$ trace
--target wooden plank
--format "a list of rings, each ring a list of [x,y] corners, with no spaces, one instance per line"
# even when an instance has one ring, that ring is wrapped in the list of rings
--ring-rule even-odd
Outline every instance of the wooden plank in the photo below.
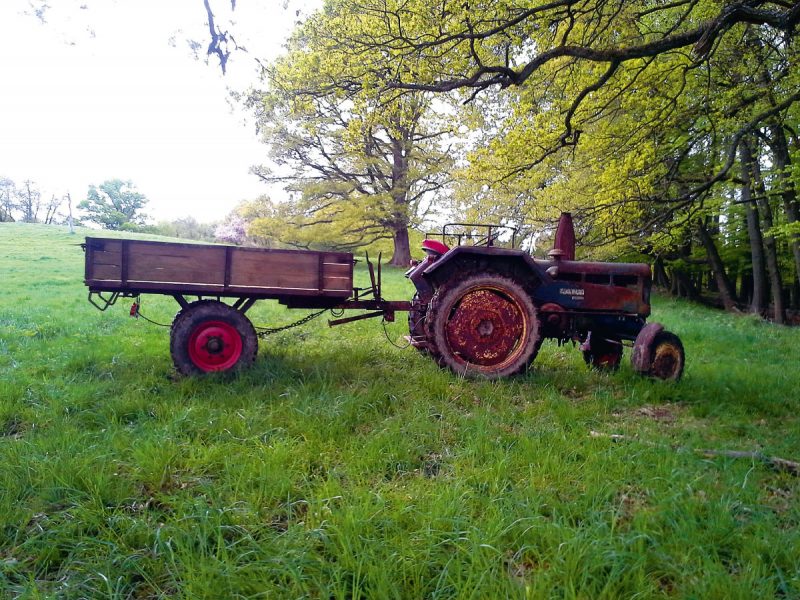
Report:
[[[85,283],[93,291],[125,291],[137,293],[161,293],[165,294],[180,293],[196,295],[217,295],[229,297],[237,297],[237,296],[278,299],[299,296],[317,296],[346,299],[349,295],[349,291],[335,290],[325,290],[321,292],[315,289],[268,288],[239,286],[231,287],[226,290],[220,285],[216,286],[207,284],[197,285],[182,283],[150,282],[129,282],[128,286],[123,286],[119,280],[89,280]]]
[[[348,294],[352,292],[352,279],[348,277],[328,276],[326,274],[323,278],[323,289],[331,291],[346,291]]]
[[[87,237],[86,240],[87,244],[93,249],[97,251],[112,252],[120,253],[122,245],[122,240],[118,240],[103,238],[97,238]]]
[[[133,252],[139,255],[170,256],[176,256],[189,257],[211,251],[224,252],[226,247],[221,245],[218,246],[206,244],[190,244],[159,242],[152,242],[141,240],[129,240]]]
[[[152,248],[145,248],[147,252],[142,252],[143,248],[140,243],[131,247],[128,270],[128,277],[130,281],[151,281],[195,283],[222,285],[224,281],[225,253],[225,247],[206,247],[200,246],[188,253],[180,252],[175,253],[155,254],[148,251]]]
[[[255,253],[237,252],[233,255],[231,269],[231,286],[310,289],[317,288],[317,275],[318,257],[316,253],[293,254],[275,253]]]
[[[97,253],[93,250],[93,255],[91,258],[91,264],[98,265],[121,266],[121,257],[119,254],[113,255],[108,254],[110,253]]]
[[[326,273],[330,274],[334,274],[342,276],[352,276],[353,269],[351,265],[339,263],[329,263],[325,262],[324,265]]]
[[[94,263],[91,272],[87,277],[88,279],[101,280],[109,280],[120,281],[121,277],[121,270],[119,265],[103,265]]]
[[[232,260],[233,248],[229,246],[225,250],[224,280],[224,286],[227,287],[230,285],[231,275],[231,264]]]
[[[130,244],[126,241],[122,243],[121,251],[120,270],[121,274],[120,277],[123,285],[127,284],[128,280],[129,263],[130,251]]]

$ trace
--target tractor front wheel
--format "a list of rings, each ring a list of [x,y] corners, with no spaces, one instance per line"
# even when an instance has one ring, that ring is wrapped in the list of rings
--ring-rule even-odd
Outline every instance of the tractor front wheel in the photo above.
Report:
[[[251,322],[239,311],[221,302],[215,301],[198,301],[179,312],[172,324],[170,343],[171,354],[176,370],[185,375],[193,375],[211,372],[234,371],[248,367],[254,362],[258,347],[258,338]]]
[[[475,377],[498,378],[512,375],[524,370],[535,357],[541,343],[541,330],[536,311],[529,294],[514,280],[496,274],[476,274],[457,282],[446,284],[439,289],[431,302],[426,318],[426,328],[433,347],[431,353],[442,366],[447,366],[456,373]]]
[[[649,368],[646,374],[655,378],[672,381],[678,381],[683,373],[685,362],[685,352],[681,341],[678,336],[665,330],[656,334],[650,346],[650,361]]]

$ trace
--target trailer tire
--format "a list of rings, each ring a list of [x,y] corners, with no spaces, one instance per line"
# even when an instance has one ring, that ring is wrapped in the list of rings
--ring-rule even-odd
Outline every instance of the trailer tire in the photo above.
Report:
[[[542,339],[538,316],[530,296],[517,281],[494,273],[482,273],[469,276],[459,281],[449,282],[440,287],[432,300],[426,316],[426,328],[431,346],[431,353],[440,365],[449,368],[456,373],[470,377],[494,379],[513,375],[525,370],[537,355]]]
[[[170,340],[170,350],[174,365],[179,372],[185,375],[198,375],[210,372],[233,372],[249,367],[254,362],[258,348],[258,340],[254,327],[244,314],[230,306],[218,301],[201,300],[193,303],[179,312],[172,324]]]

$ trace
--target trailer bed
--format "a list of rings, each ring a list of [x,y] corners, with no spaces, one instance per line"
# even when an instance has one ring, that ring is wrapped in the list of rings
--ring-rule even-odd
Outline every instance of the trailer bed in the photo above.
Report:
[[[231,246],[88,237],[85,244],[85,282],[91,292],[115,292],[126,294],[153,293],[279,299],[308,297],[327,298],[334,304],[350,297],[353,292],[353,257],[351,253],[295,250],[248,248]]]

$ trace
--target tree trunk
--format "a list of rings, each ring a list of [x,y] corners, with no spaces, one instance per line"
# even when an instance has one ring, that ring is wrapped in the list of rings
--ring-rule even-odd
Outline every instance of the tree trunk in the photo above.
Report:
[[[653,269],[653,276],[655,285],[663,289],[670,289],[671,283],[665,269],[662,257],[657,257],[654,262]]]
[[[66,197],[68,204],[68,211],[69,211],[68,215],[69,233],[73,234],[75,233],[73,224],[73,220],[71,200],[71,196],[69,192],[67,192]]]
[[[752,310],[753,278],[752,271],[748,271],[742,270],[740,281],[740,288],[738,296],[740,301],[743,305],[747,304],[751,306],[751,312]]]
[[[774,236],[768,234],[763,236],[764,250],[769,278],[773,305],[773,322],[780,324],[785,323],[785,315],[782,280],[777,255],[777,244]],[[752,177],[753,190],[759,214],[764,230],[769,231],[773,226],[773,216],[758,162],[753,157],[747,142],[745,140],[742,145],[747,148]]]
[[[393,229],[392,233],[393,235],[394,249],[392,258],[389,264],[395,266],[408,267],[411,259],[408,226],[402,225]]]
[[[772,151],[774,165],[777,172],[777,180],[786,217],[788,223],[796,223],[800,217],[798,206],[797,191],[789,171],[791,166],[791,159],[784,129],[779,123],[770,127],[771,139],[770,147]],[[790,237],[790,244],[794,259],[796,279],[800,283],[800,235],[793,233]]]
[[[704,223],[701,220],[698,224],[698,229],[702,243],[705,248],[712,271],[723,307],[728,311],[734,311],[736,307],[735,291],[727,275],[724,265],[714,241]]]
[[[750,312],[761,315],[765,312],[766,300],[766,277],[763,242],[759,217],[757,207],[753,199],[751,175],[751,167],[753,160],[749,145],[743,141],[740,147],[740,153],[743,185],[741,190],[742,200],[746,210],[747,225],[751,254],[753,291],[751,297]]]
[[[682,270],[677,268],[673,269],[672,276],[675,284],[676,294],[679,297],[683,297],[694,300],[698,298],[698,293],[688,274]]]

